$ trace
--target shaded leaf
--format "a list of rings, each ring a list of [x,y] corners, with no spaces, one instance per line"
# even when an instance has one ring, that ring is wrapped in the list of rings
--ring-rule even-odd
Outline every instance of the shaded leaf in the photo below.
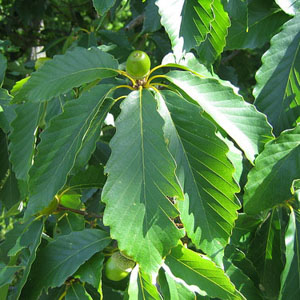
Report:
[[[235,196],[239,189],[232,177],[234,170],[226,155],[228,148],[215,134],[215,126],[209,121],[202,116],[202,111],[200,107],[187,101],[173,92],[163,91],[162,95],[167,106],[160,100],[160,112],[165,121],[165,135],[168,140],[170,151],[176,160],[177,166],[176,172],[185,193],[185,200],[177,204],[181,213],[180,218],[183,223],[188,235],[196,246],[201,249],[210,256],[221,255],[223,248],[227,243],[234,225],[234,222],[237,217],[237,211],[240,206]]]
[[[291,211],[289,219],[289,223],[287,229],[285,233],[285,239],[286,253],[285,251],[286,262],[281,277],[281,284],[279,298],[280,300],[289,299],[296,299],[300,293],[300,216],[298,211]]]
[[[6,265],[9,261],[8,253],[15,245],[18,238],[23,235],[24,231],[27,230],[28,226],[32,223],[32,219],[30,219],[25,222],[18,221],[13,224],[13,228],[6,233],[4,241],[0,244],[0,261],[6,263]]]
[[[18,183],[13,172],[10,172],[10,173],[5,180],[5,182],[0,191],[0,198],[4,205],[7,211],[10,209],[20,201],[20,193],[18,187]]]
[[[202,296],[216,297],[216,298],[232,300],[237,299],[245,299],[236,289],[222,269],[218,267],[207,257],[184,247],[180,245],[172,249],[170,254],[166,258],[165,263],[170,269],[172,273],[175,277],[180,278],[188,285],[193,285],[199,288],[195,291]]]
[[[24,299],[37,299],[43,288],[46,290],[50,287],[54,287],[61,286],[69,276],[71,276],[82,264],[96,253],[100,251],[110,243],[111,239],[106,232],[96,229],[86,229],[81,231],[73,232],[68,235],[61,236],[51,242],[38,253],[37,259],[33,266],[33,268],[23,294]]]
[[[277,299],[280,287],[280,276],[283,268],[283,264],[281,258],[281,227],[277,210],[275,208],[270,214],[267,219],[257,231],[248,251],[247,256],[253,263],[257,270],[260,280],[261,287],[265,297]]]
[[[191,98],[195,102],[199,104],[205,112],[209,114],[218,125],[227,132],[241,148],[249,160],[253,162],[254,158],[263,148],[265,143],[272,138],[271,128],[267,121],[265,116],[256,110],[254,106],[244,101],[242,97],[236,94],[232,88],[225,83],[221,82],[216,79],[210,78],[201,78],[188,72],[182,71],[171,71],[165,77],[184,92],[187,99]]]
[[[283,23],[287,21],[290,18],[275,5],[273,0],[263,0],[265,1],[257,0],[248,1],[238,0],[230,0],[225,6],[225,8],[228,12],[231,19],[231,26],[229,30],[227,39],[226,50],[241,49],[251,49],[263,47],[280,28]]]
[[[116,0],[93,0],[93,5],[100,16],[103,15],[114,5]]]
[[[14,112],[15,106],[10,104],[12,97],[9,95],[7,90],[0,88],[0,108],[1,106],[0,113],[0,128],[3,129],[4,132],[7,133],[11,130],[10,125],[11,121],[15,118],[15,110]]]
[[[236,266],[230,261],[224,260],[224,265],[226,274],[228,275],[230,279],[233,283],[238,291],[240,291],[243,296],[248,300],[262,300],[263,298],[260,291],[258,289],[254,284],[252,280],[247,276]]]
[[[1,88],[4,79],[7,66],[7,60],[5,56],[1,53],[0,54],[0,86]]]
[[[106,96],[111,87],[110,85],[100,85],[95,87],[90,91],[85,93],[79,98],[75,100],[67,102],[64,108],[64,112],[53,119],[49,127],[47,127],[41,135],[41,141],[38,146],[38,154],[30,171],[30,179],[29,183],[30,195],[29,201],[26,212],[27,216],[36,213],[49,205],[56,193],[62,188],[66,181],[67,177],[73,166],[77,155],[90,131],[94,133],[95,128],[90,127],[97,119],[99,128],[105,117],[107,111],[102,109]]]
[[[9,167],[9,162],[8,158],[9,154],[8,153],[8,143],[6,134],[0,129],[0,182],[3,183],[3,180],[7,174]],[[1,201],[4,198],[0,197]],[[1,190],[0,192],[1,194]]]
[[[68,287],[67,292],[65,298],[65,300],[92,300],[92,298],[86,291],[83,285],[79,283],[75,283],[73,284],[72,284]]]
[[[86,282],[93,286],[101,295],[102,291],[102,271],[103,267],[104,257],[103,253],[98,252],[100,253],[97,253],[91,258],[82,265],[77,271],[74,277],[78,277],[82,282]]]
[[[145,15],[144,19],[142,32],[154,32],[160,29],[161,27],[160,20],[160,16],[158,12],[158,8],[155,4],[155,1],[157,0],[148,0],[145,9]]]
[[[106,177],[104,174],[104,169],[102,165],[96,166],[91,165],[85,170],[79,171],[76,175],[72,177],[68,183],[67,182],[68,189],[75,190],[79,190],[88,188],[97,187],[102,188],[106,179]]]
[[[24,249],[21,254],[22,258],[22,264],[26,266],[21,277],[15,286],[12,293],[12,299],[19,299],[21,293],[24,286],[27,281],[32,265],[36,258],[36,252],[41,242],[42,232],[44,225],[44,221],[41,219],[37,220],[34,220],[18,239],[16,245],[10,250],[10,254],[15,254],[12,252],[16,253],[21,250]]]
[[[267,143],[264,150],[257,158],[255,167],[248,173],[248,181],[245,187],[244,202],[244,208],[246,213],[255,214],[280,204],[292,197],[291,190],[290,190],[293,180],[299,178],[300,154],[300,124],[295,129],[284,131],[277,139]]]
[[[10,142],[9,148],[10,154],[10,160],[12,164],[12,168],[16,175],[16,178],[26,181],[28,180],[28,173],[30,168],[31,168],[35,142],[36,136],[35,136],[40,117],[42,113],[43,109],[43,105],[34,103],[23,103],[25,104],[18,105],[15,110],[16,112],[16,118],[11,122],[12,131],[9,136]]]
[[[72,172],[79,170],[85,166],[88,162],[94,152],[96,148],[96,144],[99,140],[101,134],[101,130],[102,126],[107,114],[112,107],[115,102],[112,98],[106,98],[104,102],[102,103],[101,108],[99,112],[94,118],[90,124],[89,129],[84,136],[82,141],[82,145],[80,150],[76,157],[76,160],[73,167]]]
[[[118,247],[139,264],[144,271],[148,273],[158,270],[163,257],[167,254],[171,247],[175,246],[182,235],[181,231],[177,229],[171,218],[175,218],[179,213],[167,197],[174,197],[183,198],[183,194],[175,176],[175,163],[167,149],[163,132],[163,121],[157,111],[155,99],[148,90],[133,91],[121,104],[122,111],[116,121],[116,133],[112,139],[110,145],[112,152],[105,170],[109,175],[102,193],[102,200],[106,205],[104,216],[104,224],[110,227],[112,237],[118,241]]]
[[[211,7],[213,0],[204,1],[192,0],[187,1],[185,0],[173,0],[169,1],[159,0],[155,2],[159,9],[159,13],[161,16],[161,22],[169,36],[175,56],[179,59],[184,53],[199,45],[205,38],[210,29],[210,24],[213,19],[213,13]]]
[[[7,266],[1,263],[0,266],[0,287],[2,287],[5,285],[9,284],[14,280],[15,274],[18,271],[24,267],[20,266]]]
[[[300,120],[300,81],[299,77],[300,69],[300,14],[284,24],[282,31],[272,38],[270,49],[264,55],[262,59],[263,64],[256,74],[257,84],[253,93],[255,97],[255,104],[257,108],[268,116],[268,119],[274,128],[274,132],[278,135],[283,130],[296,125]]]
[[[75,214],[77,213],[67,212],[64,216],[59,218],[55,225],[54,232],[54,236],[55,238],[61,235],[67,235],[73,232],[74,231],[80,231],[84,229],[85,227],[85,220],[83,215]]]
[[[34,102],[38,102],[50,99],[61,94],[66,92],[72,88],[97,79],[100,79],[117,75],[116,71],[112,70],[118,68],[117,62],[111,55],[96,48],[92,48],[88,50],[83,48],[76,48],[72,51],[68,51],[65,55],[56,55],[52,60],[46,61],[44,65],[31,75],[31,78],[26,82],[21,90],[17,94],[14,99],[15,102],[27,100]]]

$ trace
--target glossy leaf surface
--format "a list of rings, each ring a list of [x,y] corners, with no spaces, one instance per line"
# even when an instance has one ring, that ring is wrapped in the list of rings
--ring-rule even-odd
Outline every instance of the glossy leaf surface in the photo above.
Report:
[[[165,134],[168,141],[170,150],[176,161],[177,165],[176,173],[184,190],[185,196],[185,200],[177,204],[181,213],[181,219],[189,236],[195,245],[209,255],[213,256],[221,254],[224,247],[228,241],[234,222],[237,217],[237,210],[240,206],[234,195],[239,189],[233,179],[233,168],[226,155],[228,148],[215,134],[215,127],[211,122],[204,118],[200,107],[187,101],[183,98],[172,92],[166,91],[162,93],[163,98],[160,102],[160,112],[164,118],[165,122]]]
[[[257,111],[254,106],[246,102],[238,95],[234,91],[231,87],[224,85],[216,79],[210,78],[201,78],[188,72],[178,71],[171,71],[165,77],[188,95],[188,99],[190,98],[201,106],[201,108],[213,118],[215,122],[225,130],[229,136],[231,136],[244,152],[249,160],[253,161],[256,155],[262,150],[265,143],[271,139],[271,128],[267,122],[265,116]]]
[[[149,91],[143,90],[142,92],[134,91],[127,97],[121,105],[121,113],[116,121],[116,133],[110,143],[112,153],[105,170],[108,174],[108,178],[104,187],[101,200],[106,204],[104,215],[104,224],[110,227],[112,237],[118,241],[119,249],[124,252],[140,265],[143,270],[147,272],[156,271],[163,258],[171,248],[175,246],[182,235],[181,231],[177,229],[172,219],[176,217],[179,213],[168,197],[176,197],[183,200],[183,195],[175,174],[175,163],[166,146],[163,131],[164,123],[156,108],[156,101]]]

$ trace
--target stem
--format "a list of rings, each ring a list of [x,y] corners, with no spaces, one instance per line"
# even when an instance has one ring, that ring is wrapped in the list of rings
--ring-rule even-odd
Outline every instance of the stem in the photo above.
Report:
[[[146,82],[149,84],[150,84],[152,80],[158,78],[162,78],[167,79],[167,77],[163,75],[157,75],[152,77]]]
[[[164,84],[160,83],[157,83],[155,82],[151,84],[150,87],[158,85],[159,86],[166,87],[164,88],[169,88],[169,85]]]
[[[59,298],[58,300],[62,300],[66,295],[66,289]]]
[[[116,102],[122,99],[127,98],[127,96],[122,96],[118,97],[118,98],[114,100]]]
[[[124,71],[118,70],[113,70],[115,71],[121,75],[122,75],[128,78],[132,82],[133,86],[136,84],[135,80],[131,77]]]

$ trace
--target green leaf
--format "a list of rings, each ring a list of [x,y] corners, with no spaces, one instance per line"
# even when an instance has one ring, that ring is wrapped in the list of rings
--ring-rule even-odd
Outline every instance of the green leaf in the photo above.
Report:
[[[147,1],[147,5],[145,8],[145,13],[142,32],[145,33],[150,32],[154,32],[160,29],[161,28],[160,19],[161,19],[159,14],[158,12],[158,8],[155,4],[156,0],[149,0]]]
[[[261,300],[263,299],[261,293],[256,287],[251,279],[242,272],[239,268],[234,265],[232,261],[228,260],[230,261],[225,260],[224,263],[225,271],[228,276],[235,286],[237,290],[239,290],[242,295],[248,300]]]
[[[23,268],[22,266],[5,266],[5,265],[1,263],[0,266],[0,287],[2,287],[5,285],[9,284],[14,280],[15,274],[15,273]]]
[[[270,49],[264,55],[262,59],[263,64],[256,74],[257,84],[253,93],[255,97],[255,104],[257,108],[268,116],[268,119],[274,128],[274,132],[278,135],[283,130],[296,125],[300,120],[300,81],[299,77],[300,69],[300,14],[284,24],[282,31],[272,38]]]
[[[26,77],[16,82],[10,92],[12,96],[15,96],[21,89],[24,85],[30,78],[30,76]]]
[[[68,52],[64,55],[58,55],[44,64],[42,68],[32,74],[30,79],[25,83],[23,87],[15,97],[14,101],[17,102],[27,100],[33,102],[38,102],[51,99],[52,98],[66,92],[72,88],[99,79],[116,76],[117,72],[113,70],[118,68],[117,62],[111,55],[96,48],[92,48],[88,50],[83,48],[76,48],[72,51]]]
[[[84,229],[85,227],[85,220],[83,215],[76,214],[76,213],[69,212],[65,214],[64,214],[62,218],[61,216],[57,222],[56,222],[54,230],[54,236],[55,238],[61,235],[67,235],[74,231],[80,231]]]
[[[0,129],[0,181],[2,185],[3,183],[3,181],[7,174],[9,168],[9,164],[8,155],[9,157],[8,150],[8,142],[6,134]],[[0,197],[1,201],[4,198]],[[1,190],[0,188],[0,192],[1,194]]]
[[[190,289],[180,282],[176,281],[177,278],[172,277],[169,273],[162,269],[160,269],[159,274],[159,285],[164,299],[181,300],[181,299],[190,300],[195,300],[196,296],[194,292],[190,290]]]
[[[11,248],[13,248],[19,236],[23,235],[24,232],[32,222],[32,219],[30,219],[25,222],[19,222],[21,221],[16,222],[13,224],[13,228],[6,233],[4,241],[0,244],[0,261],[5,263],[7,264],[9,263],[9,259],[8,254]]]
[[[65,298],[65,300],[92,300],[92,298],[86,291],[83,285],[79,283],[75,283],[73,284],[72,284],[68,287],[67,292]]]
[[[286,262],[281,277],[281,284],[279,298],[280,300],[291,299],[296,299],[300,293],[300,216],[298,211],[291,211],[289,219],[289,223],[287,229],[285,233],[285,239],[286,253],[285,251]]]
[[[49,205],[56,193],[64,186],[66,179],[74,164],[77,155],[90,131],[94,133],[95,128],[90,127],[97,119],[99,128],[104,120],[106,113],[106,109],[102,110],[106,96],[111,87],[110,85],[100,85],[83,94],[77,99],[66,103],[63,113],[52,119],[49,127],[47,127],[41,135],[41,141],[38,146],[38,154],[30,171],[30,178],[29,182],[30,196],[28,206],[26,211],[26,215],[32,215],[36,213]]]
[[[103,15],[114,5],[116,0],[93,0],[93,5],[95,8],[97,12],[100,16]]]
[[[111,240],[107,233],[101,230],[95,229],[86,229],[81,231],[73,232],[68,235],[61,236],[51,242],[38,253],[38,257],[34,264],[28,281],[21,299],[37,299],[43,288],[46,290],[50,287],[57,287],[62,285],[68,277],[72,275],[82,264],[96,253],[102,250],[109,244]]]
[[[263,148],[265,143],[272,138],[271,128],[267,122],[265,115],[257,111],[254,106],[244,101],[241,96],[235,93],[231,87],[216,79],[210,78],[202,78],[185,71],[171,71],[165,77],[180,89],[186,94],[185,98],[190,99],[199,104],[205,112],[209,114],[218,125],[227,132],[241,148],[249,160],[253,162],[256,156]]]
[[[237,216],[237,211],[240,206],[235,196],[239,189],[232,177],[234,170],[226,155],[228,148],[215,134],[216,129],[214,125],[202,116],[202,111],[200,107],[187,101],[173,92],[163,91],[162,95],[167,106],[160,100],[160,112],[165,121],[165,135],[169,143],[169,148],[177,163],[177,168],[176,172],[185,193],[185,200],[177,204],[181,213],[180,217],[189,236],[195,245],[209,255],[212,256],[221,254],[225,245],[227,244]]]
[[[189,52],[190,49],[194,48],[204,41],[207,34],[210,30],[210,24],[213,19],[213,12],[211,7],[213,0],[204,1],[192,0],[187,1],[185,0],[173,0],[169,1],[159,0],[155,2],[159,9],[159,13],[161,16],[161,22],[169,36],[175,56],[179,59],[184,52]]]
[[[176,246],[178,247],[173,248],[170,254],[166,257],[165,264],[167,265],[174,276],[183,280],[188,285],[192,285],[197,287],[196,292],[203,296],[208,296],[214,298],[226,299],[230,300],[239,299],[245,299],[236,289],[222,269],[218,267],[207,257],[184,247],[181,245]]]
[[[271,208],[284,202],[292,197],[291,190],[292,181],[299,178],[300,152],[300,124],[295,129],[284,131],[277,139],[266,144],[264,151],[257,157],[255,167],[248,173],[248,181],[245,187],[244,204],[245,213],[254,214]]]
[[[102,291],[102,271],[103,267],[104,257],[103,253],[99,252],[100,253],[97,253],[91,258],[82,265],[77,271],[75,275],[76,279],[78,277],[82,282],[86,282],[93,286],[101,295]]]
[[[274,5],[274,0],[253,0],[249,1],[239,0],[231,0],[224,4],[224,8],[228,11],[231,21],[231,26],[229,29],[227,40],[226,50],[241,49],[249,49],[262,48],[280,28],[283,23],[287,21],[289,17]]]
[[[96,148],[96,144],[99,140],[100,135],[102,126],[104,121],[107,114],[110,110],[115,102],[112,98],[106,98],[104,102],[101,106],[101,110],[99,112],[94,118],[90,124],[89,129],[86,133],[82,141],[82,145],[80,150],[77,155],[72,172],[82,169],[88,162],[94,152]]]
[[[6,179],[5,178],[5,182],[0,191],[0,198],[4,205],[7,211],[10,209],[20,201],[20,193],[18,187],[18,183],[13,172],[10,172]]]
[[[4,132],[7,133],[11,130],[10,126],[10,122],[15,118],[15,112],[14,110],[15,106],[10,104],[10,100],[13,98],[8,94],[8,91],[4,89],[0,88],[0,107],[2,108],[2,112],[0,109],[0,128],[3,129]]]
[[[86,169],[79,172],[74,176],[73,176],[67,184],[68,188],[68,189],[73,190],[79,190],[79,191],[83,189],[96,187],[101,188],[103,188],[106,178],[104,174],[104,169],[102,165],[95,166],[91,165]]]
[[[42,233],[44,225],[44,221],[41,219],[37,220],[34,220],[22,234],[22,235],[18,237],[16,245],[10,251],[11,255],[12,254],[16,253],[21,250],[24,249],[21,254],[22,258],[22,264],[26,266],[22,274],[22,276],[14,287],[12,294],[12,299],[19,299],[21,293],[24,286],[27,281],[32,265],[36,258],[36,253],[39,246],[41,242]]]
[[[281,260],[281,233],[282,235],[278,211],[275,208],[270,214],[267,219],[257,231],[248,251],[247,256],[254,264],[260,277],[260,281],[261,289],[264,293],[267,299],[278,299],[278,294],[280,287],[280,276],[283,269],[283,264]]]
[[[130,279],[127,292],[130,300],[161,300],[162,298],[159,293],[155,285],[153,285],[151,275],[146,274],[139,270],[139,266],[137,265],[132,271],[130,277]]]
[[[296,13],[300,11],[300,1],[298,0],[275,0],[275,1],[285,13],[292,15],[296,15]]]
[[[9,148],[10,154],[10,160],[12,164],[12,168],[16,175],[16,178],[26,181],[28,180],[28,172],[32,165],[32,161],[34,150],[35,139],[35,135],[39,120],[43,110],[43,105],[34,103],[23,103],[25,104],[18,105],[15,110],[16,114],[16,118],[11,122],[12,131],[9,136],[10,142]]]
[[[0,86],[1,88],[4,79],[7,66],[7,60],[5,56],[1,53],[0,54]]]
[[[131,92],[121,105],[121,113],[116,121],[116,133],[110,143],[112,153],[105,170],[109,174],[102,193],[102,201],[106,203],[104,215],[104,224],[111,227],[111,236],[118,241],[118,247],[139,264],[144,271],[148,273],[158,270],[164,256],[169,252],[170,248],[174,247],[183,233],[177,229],[171,218],[175,218],[179,213],[167,197],[177,197],[183,200],[183,195],[175,174],[175,163],[166,146],[163,131],[163,121],[156,109],[157,104],[151,93],[147,90]]]
[[[210,24],[210,30],[206,37],[205,41],[196,49],[200,58],[200,61],[204,62],[209,65],[213,63],[223,50],[226,44],[226,37],[228,33],[228,28],[230,25],[230,20],[227,13],[224,10],[221,0],[214,0],[212,5],[212,9],[214,14],[214,18]]]

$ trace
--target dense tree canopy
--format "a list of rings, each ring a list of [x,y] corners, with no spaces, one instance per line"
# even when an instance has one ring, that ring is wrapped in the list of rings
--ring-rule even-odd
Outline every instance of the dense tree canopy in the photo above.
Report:
[[[64,0],[0,0],[0,299],[58,299],[135,299],[229,299],[270,299],[295,300],[300,291],[300,0]]]

